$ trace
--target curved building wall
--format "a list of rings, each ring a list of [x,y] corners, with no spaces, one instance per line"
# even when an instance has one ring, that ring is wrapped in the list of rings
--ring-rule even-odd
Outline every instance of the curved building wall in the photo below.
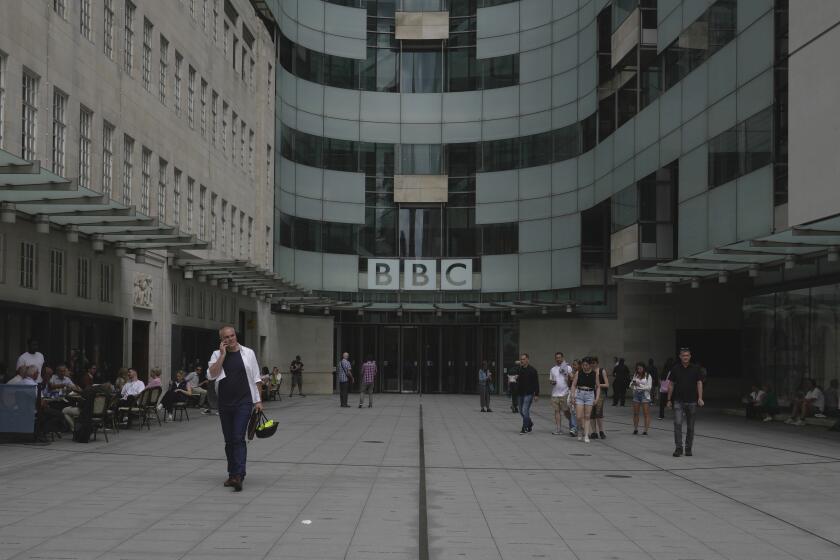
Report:
[[[389,195],[388,177],[407,162],[400,154],[439,146],[440,173],[449,175],[450,203],[442,213],[445,222],[455,193],[463,194],[455,208],[468,208],[461,217],[468,223],[451,237],[475,236],[472,255],[448,253],[452,244],[445,224],[439,256],[477,256],[481,292],[525,292],[573,288],[593,283],[586,272],[587,211],[606,203],[614,234],[618,194],[669,165],[674,178],[673,215],[669,218],[677,243],[669,257],[689,255],[720,244],[769,233],[780,219],[783,197],[774,192],[773,109],[778,80],[774,75],[776,19],[773,0],[642,1],[656,7],[655,26],[642,31],[652,53],[672,78],[661,78],[662,90],[605,130],[603,121],[604,53],[599,44],[599,14],[613,6],[610,0],[524,0],[478,9],[475,15],[476,61],[515,55],[518,85],[449,92],[444,69],[439,92],[367,91],[361,78],[354,89],[333,87],[305,79],[278,63],[277,97],[276,260],[278,272],[312,289],[354,292],[365,286],[359,274],[360,257],[398,255],[369,253],[363,240],[378,229],[377,207]],[[289,40],[310,50],[363,60],[361,40],[379,41],[369,11],[314,0],[282,2],[280,29]],[[697,29],[723,28],[698,40]],[[601,253],[609,257],[610,237],[601,240]],[[336,36],[354,43],[337,51]],[[284,240],[284,229],[306,242]],[[613,23],[613,47],[621,25]],[[499,248],[496,238],[514,236]],[[331,24],[342,13],[342,26]]]

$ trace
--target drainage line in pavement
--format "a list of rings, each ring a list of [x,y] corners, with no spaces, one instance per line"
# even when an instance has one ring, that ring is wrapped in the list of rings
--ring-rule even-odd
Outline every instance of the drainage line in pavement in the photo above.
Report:
[[[428,539],[428,525],[427,510],[426,487],[426,473],[424,443],[423,412],[422,403],[419,406],[419,560],[429,560]]]

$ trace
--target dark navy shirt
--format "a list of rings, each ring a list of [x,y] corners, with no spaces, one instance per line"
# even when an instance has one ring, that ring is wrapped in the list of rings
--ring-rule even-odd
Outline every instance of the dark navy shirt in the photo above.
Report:
[[[253,402],[246,369],[240,352],[227,350],[222,366],[226,377],[219,382],[218,393],[219,406],[234,406]]]

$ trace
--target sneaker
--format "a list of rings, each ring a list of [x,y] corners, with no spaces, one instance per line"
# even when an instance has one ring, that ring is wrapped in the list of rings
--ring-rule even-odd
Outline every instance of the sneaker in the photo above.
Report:
[[[590,439],[589,437],[585,437],[584,440],[585,443],[590,443]]]
[[[826,415],[822,413],[817,413],[813,415],[815,416],[813,417],[818,418],[826,418]]]
[[[685,450],[685,456],[693,456],[692,449],[687,447]]]
[[[803,419],[802,421],[801,419],[793,423],[793,425],[798,426],[805,426],[806,424]]]
[[[489,408],[487,408],[486,411],[487,412],[489,413],[493,411]]]
[[[363,404],[361,403],[359,403],[358,408],[362,408],[363,406]]]
[[[524,427],[519,431],[520,435],[523,435],[527,433],[526,429]]]
[[[763,422],[771,422],[773,421],[773,417],[772,416],[768,416],[763,419]]]
[[[212,411],[210,409],[206,409],[202,411],[203,416],[204,415],[212,415]]]
[[[644,435],[645,435],[645,436],[649,434],[647,433],[649,432],[645,431],[641,434]]]
[[[485,412],[486,412],[484,408],[481,408],[480,412],[484,413]]]
[[[601,439],[606,439],[606,436],[605,432],[601,431],[599,433]]]
[[[598,433],[593,433],[595,432],[591,433],[591,438],[596,440],[600,438],[599,437]]]
[[[660,416],[656,418],[659,420],[664,420],[664,416]]]
[[[571,437],[576,437],[577,433],[575,430],[570,430],[568,434]]]
[[[785,424],[794,424],[795,422],[795,420],[791,417],[789,417],[789,418],[785,420]]]
[[[637,435],[638,434],[638,430],[636,429],[633,430],[633,435]]]
[[[562,433],[559,429],[557,430],[552,432],[552,435],[561,435]]]
[[[683,450],[681,447],[677,447],[673,453],[672,456],[675,457],[681,457],[683,454]]]

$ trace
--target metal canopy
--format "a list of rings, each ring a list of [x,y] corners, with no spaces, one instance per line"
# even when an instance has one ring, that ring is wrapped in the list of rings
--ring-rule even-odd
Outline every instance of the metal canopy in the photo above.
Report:
[[[762,268],[778,267],[783,264],[791,268],[798,260],[813,260],[827,255],[832,263],[837,259],[840,248],[840,215],[797,226],[774,234],[719,247],[686,257],[616,276],[620,280],[679,284],[686,282],[695,282],[724,275],[746,273],[757,275]]]

